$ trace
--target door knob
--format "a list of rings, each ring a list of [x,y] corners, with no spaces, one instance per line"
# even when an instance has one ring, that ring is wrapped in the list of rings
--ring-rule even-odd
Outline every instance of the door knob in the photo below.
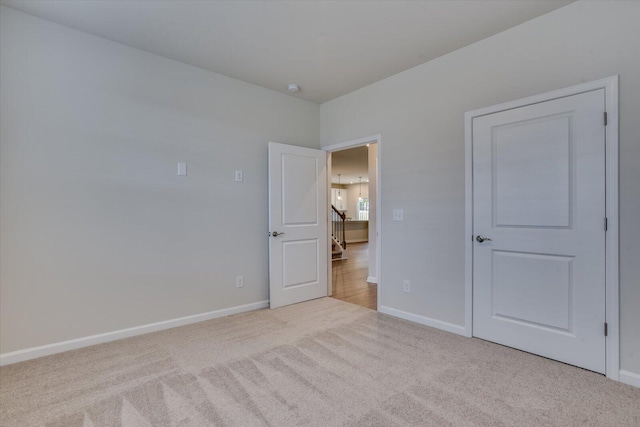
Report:
[[[476,238],[476,241],[480,243],[484,242],[485,241],[492,241],[492,239],[484,237],[480,235],[479,234]]]
[[[276,237],[280,235],[286,234],[283,232],[279,232],[275,231],[271,233],[271,236]]]

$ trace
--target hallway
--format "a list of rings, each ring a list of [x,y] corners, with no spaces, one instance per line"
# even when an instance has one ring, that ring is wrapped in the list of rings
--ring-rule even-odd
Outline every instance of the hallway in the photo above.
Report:
[[[377,285],[365,282],[368,276],[368,243],[354,243],[348,245],[346,253],[347,259],[339,261],[333,261],[332,266],[332,297],[347,302],[365,307],[373,310],[377,310]]]

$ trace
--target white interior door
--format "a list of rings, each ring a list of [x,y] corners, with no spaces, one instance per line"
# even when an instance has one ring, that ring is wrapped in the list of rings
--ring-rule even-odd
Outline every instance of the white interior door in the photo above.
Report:
[[[605,373],[605,158],[604,89],[602,89],[473,118],[473,226],[474,234],[473,265],[473,335],[482,338],[598,372]]]
[[[273,308],[321,297],[327,296],[327,260],[328,256],[327,229],[327,200],[326,155],[324,151],[269,142],[269,231],[270,305]]]

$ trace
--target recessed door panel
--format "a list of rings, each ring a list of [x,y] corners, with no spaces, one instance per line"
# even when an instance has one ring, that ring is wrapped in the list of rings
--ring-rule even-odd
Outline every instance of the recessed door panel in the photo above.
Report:
[[[496,318],[512,321],[516,321],[536,327],[547,327],[571,333],[572,279],[572,256],[566,256],[500,251],[493,251],[493,313]]]
[[[312,225],[318,223],[318,183],[316,182],[318,175],[318,159],[314,157],[310,157],[290,154],[282,154],[282,176],[294,176],[299,179],[293,180],[286,180],[282,181],[282,212],[283,216],[282,221],[282,225]]]
[[[494,193],[495,215],[495,226],[540,227],[569,227],[570,223],[572,153],[571,134],[571,116],[562,115],[548,117],[499,126],[493,128],[494,175],[495,189]]]
[[[283,264],[284,278],[282,283],[284,288],[313,285],[317,284],[319,280],[318,261],[320,249],[318,239],[308,239],[310,240],[292,241],[283,243]]]

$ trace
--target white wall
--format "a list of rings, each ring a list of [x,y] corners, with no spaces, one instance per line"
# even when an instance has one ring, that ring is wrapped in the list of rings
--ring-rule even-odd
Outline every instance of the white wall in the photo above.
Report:
[[[382,304],[395,309],[458,325],[464,324],[464,225],[464,138],[463,113],[467,111],[617,74],[620,78],[620,188],[621,369],[640,374],[640,285],[640,119],[640,2],[594,2],[580,1],[487,39],[329,102],[321,105],[321,144],[325,146],[381,132],[384,142],[381,180],[382,190]],[[393,208],[404,208],[404,222],[392,222],[391,216]],[[402,279],[411,279],[412,293],[402,293]]]
[[[359,184],[349,184],[345,186],[347,188],[349,196],[348,201],[347,217],[349,217],[353,220],[358,220],[358,213],[357,209],[358,205],[358,200],[360,192],[360,188]],[[368,183],[364,182],[363,181],[361,189],[361,194],[363,198],[367,198],[369,194],[368,189]]]
[[[347,214],[348,207],[351,195],[350,195],[346,185],[332,184],[331,189],[331,202],[332,206],[346,214]]]
[[[1,7],[0,36],[1,143],[0,184],[1,248],[0,269],[0,353],[7,352],[268,299],[267,192],[267,141],[274,141],[318,148],[319,109],[317,105],[128,47]],[[176,177],[176,163],[188,162],[188,177]],[[244,183],[234,183],[234,169],[244,169]],[[244,275],[245,287],[237,290],[234,285],[235,275]]]

